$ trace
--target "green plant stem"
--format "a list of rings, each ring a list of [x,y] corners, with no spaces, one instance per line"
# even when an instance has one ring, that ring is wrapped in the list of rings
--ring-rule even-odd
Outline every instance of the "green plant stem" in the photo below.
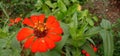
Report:
[[[3,27],[5,27],[5,26],[7,23],[10,17],[9,16],[2,5],[1,1],[0,3],[0,7],[7,18],[7,20],[5,22]]]

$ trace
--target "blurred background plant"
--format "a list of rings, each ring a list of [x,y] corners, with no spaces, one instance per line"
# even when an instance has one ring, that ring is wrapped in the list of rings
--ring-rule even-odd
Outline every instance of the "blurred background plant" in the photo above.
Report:
[[[58,19],[64,32],[62,38],[63,39],[59,42],[57,44],[56,48],[45,53],[36,53],[35,56],[84,56],[84,54],[80,51],[85,50],[86,50],[89,55],[92,56],[119,56],[119,52],[120,48],[119,47],[120,35],[120,31],[119,27],[120,23],[120,21],[119,19],[117,23],[111,24],[111,22],[107,20],[106,19],[108,18],[106,17],[102,17],[100,20],[99,14],[93,13],[90,12],[94,10],[90,10],[89,7],[85,7],[88,2],[90,3],[90,5],[93,9],[94,7],[92,3],[96,1],[95,0],[1,0],[0,3],[0,42],[0,56],[20,56],[23,54],[25,54],[27,56],[32,56],[34,55],[30,54],[30,50],[25,50],[25,52],[21,52],[22,50],[21,45],[16,39],[16,35],[19,29],[23,27],[25,27],[19,21],[19,23],[12,26],[8,26],[10,18],[11,19],[17,19],[15,18],[19,17],[23,18],[21,20],[25,18],[25,17],[29,17],[30,15],[41,14],[45,14],[46,16],[53,15]],[[98,48],[97,52],[94,52],[94,50],[91,46],[91,44]],[[105,20],[103,18],[106,18]],[[109,0],[105,0],[107,1]],[[88,1],[92,1],[90,2]]]

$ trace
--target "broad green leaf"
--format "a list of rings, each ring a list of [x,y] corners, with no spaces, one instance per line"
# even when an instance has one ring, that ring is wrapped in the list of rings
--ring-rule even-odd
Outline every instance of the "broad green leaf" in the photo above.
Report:
[[[96,56],[96,55],[93,49],[90,45],[91,44],[86,43],[83,47],[83,49],[87,51],[90,55],[91,56]]]
[[[104,18],[100,24],[101,27],[105,29],[111,29],[112,25],[111,24],[108,20],[105,19]]]
[[[72,22],[70,24],[70,34],[71,34],[73,39],[76,39],[77,38],[77,34],[78,22],[77,17],[77,13],[74,13],[72,18]]]
[[[60,22],[62,23],[60,23],[63,30],[63,34],[62,39],[61,41],[57,43],[56,49],[59,50],[61,50],[65,44],[68,39],[69,33],[69,32],[68,28],[69,30],[68,25],[65,25],[67,24]]]
[[[76,30],[78,26],[77,14],[78,13],[74,13],[72,17],[72,21],[70,27],[73,28],[73,26]]]
[[[63,0],[57,0],[58,6],[62,12],[66,12],[67,10],[66,6],[65,5],[62,1]]]
[[[104,56],[113,56],[113,52],[114,48],[113,47],[114,45],[113,40],[113,36],[111,31],[108,31],[104,29],[100,31],[100,34],[103,40],[104,53]]]
[[[92,17],[95,22],[99,21],[97,20],[99,19],[95,16],[93,17]]]
[[[90,26],[94,26],[94,22],[93,21],[91,18],[86,18],[87,24],[88,22]]]

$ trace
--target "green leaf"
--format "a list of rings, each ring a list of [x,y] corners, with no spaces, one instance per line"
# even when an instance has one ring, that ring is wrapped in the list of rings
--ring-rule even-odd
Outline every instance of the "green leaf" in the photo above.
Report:
[[[59,11],[60,12],[58,12],[55,14],[57,18],[57,19],[62,20],[63,20],[64,16],[65,16],[64,13],[63,13]]]
[[[19,42],[17,40],[15,36],[14,36],[11,41],[11,47],[13,50],[13,55],[16,56],[20,56],[21,51],[21,47]]]
[[[8,49],[1,49],[0,52],[0,56],[14,56],[12,54],[12,50]]]
[[[108,31],[104,29],[100,31],[100,34],[103,40],[104,53],[104,56],[113,56],[114,45],[113,40],[113,36],[111,31]]]
[[[85,46],[84,44],[83,49],[87,51],[90,55],[91,56],[96,56],[96,55],[93,49],[90,45],[91,44],[85,43]]]
[[[76,2],[78,1],[76,0],[69,0],[72,1],[73,3]]]
[[[86,18],[87,24],[88,22],[90,26],[94,26],[94,22],[93,21],[91,18]]]
[[[36,5],[35,3],[35,7],[37,8],[37,10],[41,9],[43,4],[42,0],[37,0]]]
[[[103,19],[101,23],[100,24],[101,27],[105,29],[111,29],[112,27],[111,23],[107,20]]]
[[[43,12],[47,15],[49,15],[51,11],[50,10],[46,4],[45,3],[42,7]]]
[[[76,12],[77,10],[77,4],[74,4],[68,8],[67,15],[70,16]]]
[[[68,0],[62,0],[66,5],[70,5],[70,1]]]
[[[101,31],[101,27],[92,27],[94,28],[90,28],[85,34],[85,36],[92,36],[100,32]]]
[[[70,51],[71,53],[70,47],[65,46],[65,53],[66,51],[65,56],[71,56]]]
[[[93,20],[96,22],[98,22],[98,18],[95,16],[94,15]]]
[[[62,12],[66,12],[67,10],[66,6],[65,5],[62,1],[63,0],[57,0],[58,6]]]
[[[6,39],[0,39],[0,49],[1,49],[5,48],[7,43]]]
[[[0,30],[0,38],[4,38],[8,36],[8,33],[7,32],[2,30],[1,28]]]
[[[72,22],[70,24],[70,33],[75,40],[77,38],[77,34],[78,22],[77,17],[77,13],[74,13],[72,18]]]
[[[47,0],[49,1],[45,1],[45,5],[46,3],[49,7],[54,8],[53,3],[52,5],[51,1]]]
[[[69,28],[67,27],[69,26],[64,23],[60,22],[61,26],[63,30],[63,34],[62,39],[61,41],[57,43],[57,47],[56,48],[57,50],[61,50],[65,44],[68,38],[69,34],[69,29],[68,31]]]
[[[89,40],[87,41],[91,41],[89,42],[93,44],[94,46],[95,44],[95,42],[89,37],[85,39]]]
[[[61,56],[61,54],[54,50],[50,51],[49,51],[45,53],[36,53],[35,56]]]

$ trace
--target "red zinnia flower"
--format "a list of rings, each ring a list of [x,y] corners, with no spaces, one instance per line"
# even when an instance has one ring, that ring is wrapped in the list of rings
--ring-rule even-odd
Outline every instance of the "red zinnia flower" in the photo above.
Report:
[[[55,46],[55,42],[57,42],[61,40],[61,38],[60,34],[62,34],[63,30],[62,32],[62,28],[61,28],[59,23],[54,16],[49,16],[48,19],[45,19],[45,15],[43,14],[39,15],[34,15],[29,18],[31,19],[26,18],[23,20],[23,24],[30,26],[29,28],[27,27],[22,28],[18,33],[17,36],[17,40],[19,41],[26,40],[24,44],[24,48],[30,48],[32,52],[45,52],[54,48]]]
[[[11,26],[18,23],[19,21],[20,23],[21,18],[17,17],[19,18],[14,19],[10,19],[10,23],[9,26]]]

